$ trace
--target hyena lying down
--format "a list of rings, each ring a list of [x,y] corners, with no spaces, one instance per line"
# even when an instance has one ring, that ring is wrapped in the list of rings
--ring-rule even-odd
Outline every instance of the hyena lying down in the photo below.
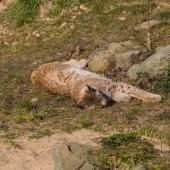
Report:
[[[84,69],[87,65],[87,60],[83,59],[79,61],[72,59],[65,62],[57,62],[45,64],[41,65],[38,69],[33,72],[31,76],[32,83],[39,85],[49,91],[57,94],[70,96],[76,101],[78,105],[82,106],[90,102],[100,102],[103,106],[107,106],[114,102],[128,102],[132,98],[137,98],[147,102],[155,102],[161,100],[161,96],[144,91],[125,83],[119,82],[113,82],[109,79],[101,75],[93,73]]]

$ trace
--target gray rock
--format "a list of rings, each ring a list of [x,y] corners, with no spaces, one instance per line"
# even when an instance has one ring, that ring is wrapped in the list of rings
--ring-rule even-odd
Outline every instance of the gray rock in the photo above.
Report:
[[[64,143],[60,144],[57,144],[53,149],[53,157],[55,164],[54,170],[93,170],[94,168],[90,160],[90,152],[94,149],[92,146],[80,144],[78,143]]]
[[[140,51],[138,50],[130,50],[128,51],[114,56],[114,57],[116,61],[116,67],[121,67],[119,68],[126,66],[130,66],[132,63],[132,59],[137,58],[138,54],[139,56]]]
[[[126,42],[116,43],[110,43],[108,47],[108,49],[112,54],[113,55],[120,53],[118,54],[125,52],[129,50],[136,50],[140,49],[140,46],[137,45],[130,41],[124,41]]]
[[[126,63],[130,64],[130,58],[134,55],[138,54],[138,51],[134,51],[140,49],[140,47],[129,41],[125,41],[127,42],[117,43],[112,43],[108,44],[105,48],[100,48],[96,50],[90,55],[88,60],[89,60],[88,64],[89,66],[89,70],[92,71],[97,72],[101,72],[111,68],[115,68],[116,66],[116,60],[118,63],[118,65],[126,65]],[[133,51],[127,52],[128,50],[132,50]],[[125,53],[121,55],[119,54],[124,53]],[[129,56],[126,56],[127,55]]]
[[[136,80],[138,77],[138,72],[139,74],[141,70],[140,65],[141,64],[136,64],[131,67],[130,68],[128,71],[128,75],[130,79]]]
[[[162,22],[158,20],[151,20],[150,19],[149,24],[148,26],[148,22],[147,21],[142,23],[141,26],[142,29],[149,29],[149,27],[150,25],[150,28],[152,28],[160,24]]]
[[[161,47],[157,48],[156,53],[147,58],[145,61],[140,64],[133,65],[128,71],[128,75],[130,79],[137,79],[139,73],[147,73],[152,76],[154,76],[162,74],[167,69],[169,64],[170,64],[170,45],[169,45],[165,47]]]

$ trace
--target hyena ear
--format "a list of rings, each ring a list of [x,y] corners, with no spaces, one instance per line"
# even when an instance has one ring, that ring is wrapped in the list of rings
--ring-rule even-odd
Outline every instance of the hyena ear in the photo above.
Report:
[[[91,93],[95,93],[96,91],[96,89],[88,85],[86,85],[86,92]]]

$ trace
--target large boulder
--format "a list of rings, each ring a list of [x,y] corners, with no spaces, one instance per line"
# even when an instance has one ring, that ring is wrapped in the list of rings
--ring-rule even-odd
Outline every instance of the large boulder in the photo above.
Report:
[[[131,61],[132,56],[137,55],[140,51],[141,48],[135,44],[130,41],[125,41],[127,42],[116,43],[112,43],[108,44],[105,48],[100,48],[96,50],[90,55],[88,60],[89,60],[88,64],[90,72],[91,71],[98,72],[102,72],[111,68],[113,69],[113,68],[121,66],[128,65],[132,62]]]
[[[90,152],[94,149],[92,146],[80,144],[81,143],[63,143],[59,144],[56,144],[53,149],[53,157],[55,164],[54,170],[93,170],[94,168],[91,159]]]
[[[162,74],[168,67],[169,64],[170,66],[170,45],[169,45],[165,47],[160,47],[156,49],[156,53],[147,58],[145,61],[140,64],[133,65],[128,71],[128,75],[130,79],[137,79],[139,74],[142,73],[147,73],[151,76],[154,76]]]

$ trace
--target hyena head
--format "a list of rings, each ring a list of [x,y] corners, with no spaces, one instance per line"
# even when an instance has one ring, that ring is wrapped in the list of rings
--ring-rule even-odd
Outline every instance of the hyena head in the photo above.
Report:
[[[94,102],[100,102],[103,107],[105,107],[112,104],[113,102],[113,100],[107,95],[102,91],[98,89],[88,85],[86,85],[86,92],[87,98],[93,99]]]

